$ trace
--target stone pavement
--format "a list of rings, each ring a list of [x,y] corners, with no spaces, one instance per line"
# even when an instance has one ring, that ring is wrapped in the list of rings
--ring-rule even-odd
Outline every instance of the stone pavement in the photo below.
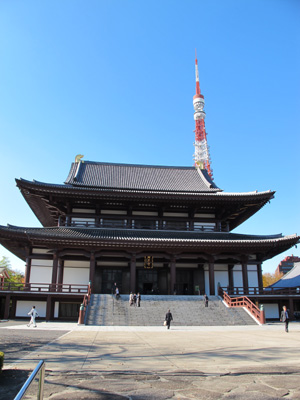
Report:
[[[45,398],[54,399],[147,399],[206,399],[256,399],[260,400],[285,399],[300,399],[300,323],[290,323],[290,333],[285,333],[283,324],[269,324],[261,326],[217,327],[171,327],[170,332],[164,327],[113,327],[81,326],[71,323],[52,323],[40,322],[37,328],[29,328],[25,325],[7,326],[0,325],[0,336],[5,329],[27,333],[31,331],[40,332],[41,337],[47,330],[61,331],[62,335],[51,342],[31,352],[14,364],[6,365],[4,370],[27,371],[33,369],[42,358],[46,363]],[[34,398],[32,393],[28,398]]]

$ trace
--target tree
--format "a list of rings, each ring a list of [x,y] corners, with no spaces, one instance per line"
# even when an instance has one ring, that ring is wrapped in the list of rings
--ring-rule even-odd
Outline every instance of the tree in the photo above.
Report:
[[[24,274],[21,272],[17,270],[13,270],[10,264],[10,262],[8,258],[3,256],[2,259],[1,261],[0,259],[0,267],[4,267],[8,273],[9,277],[10,278],[5,278],[5,282],[23,283],[24,281]]]
[[[267,273],[263,274],[263,287],[266,287],[270,285],[275,283],[276,282],[280,279],[282,278],[283,274],[284,273],[280,273],[276,272],[272,274],[271,273]]]

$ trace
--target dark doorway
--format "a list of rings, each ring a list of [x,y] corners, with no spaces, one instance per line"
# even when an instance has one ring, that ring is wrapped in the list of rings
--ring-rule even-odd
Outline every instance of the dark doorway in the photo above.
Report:
[[[158,275],[157,270],[153,269],[138,269],[137,272],[137,291],[142,294],[158,294]]]
[[[193,270],[183,269],[177,269],[176,272],[176,291],[177,295],[190,295],[194,294],[193,279]]]
[[[103,269],[102,272],[102,286],[101,293],[106,294],[111,294],[114,289],[114,283],[116,283],[120,293],[122,293],[122,270],[116,269]]]
[[[143,283],[143,294],[148,294],[152,293],[153,287],[153,283]]]

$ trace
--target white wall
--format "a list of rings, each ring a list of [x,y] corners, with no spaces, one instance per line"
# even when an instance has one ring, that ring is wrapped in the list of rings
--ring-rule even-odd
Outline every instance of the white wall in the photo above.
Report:
[[[263,304],[265,313],[265,317],[268,318],[278,318],[280,317],[279,313],[279,309],[278,304]]]
[[[29,283],[46,284],[50,284],[52,280],[52,272],[53,260],[32,260],[31,267]],[[48,291],[48,287],[47,285],[47,289]],[[34,289],[34,287],[31,288]]]
[[[75,284],[84,285],[88,285],[89,281],[89,269],[85,268],[67,268],[65,267],[64,269],[63,284],[70,284],[74,285]]]
[[[217,296],[218,292],[218,284],[219,282],[222,287],[226,287],[229,285],[229,281],[228,266],[226,265],[219,265],[219,264],[214,267],[219,270],[215,271],[215,293]]]
[[[234,287],[243,287],[242,269],[242,266],[240,265],[235,265],[233,268],[233,283]]]
[[[251,287],[258,287],[258,281],[257,266],[255,265],[248,265],[247,270],[248,268],[248,286]]]
[[[29,320],[31,316],[28,316],[28,312],[31,310],[33,305],[35,306],[37,312],[40,317],[45,317],[46,315],[46,302],[44,301],[34,301],[36,300],[28,301],[18,300],[16,304],[16,317],[28,317]]]

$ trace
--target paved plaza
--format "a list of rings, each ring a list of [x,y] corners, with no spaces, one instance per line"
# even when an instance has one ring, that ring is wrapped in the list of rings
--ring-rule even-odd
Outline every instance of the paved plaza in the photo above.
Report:
[[[169,331],[164,327],[113,327],[79,326],[74,323],[53,323],[39,322],[37,328],[28,328],[25,322],[11,323],[0,323],[0,334],[4,341],[9,357],[6,361],[2,376],[14,372],[15,388],[18,383],[17,374],[24,378],[24,374],[34,369],[40,360],[46,361],[45,398],[56,399],[147,399],[256,399],[260,400],[283,399],[300,399],[300,323],[290,323],[290,333],[285,333],[283,324],[268,324],[261,326],[217,327],[171,327]],[[18,343],[17,356],[11,352]],[[11,394],[6,383],[3,390]],[[31,342],[36,344],[29,348]],[[35,398],[30,394],[28,398]]]

